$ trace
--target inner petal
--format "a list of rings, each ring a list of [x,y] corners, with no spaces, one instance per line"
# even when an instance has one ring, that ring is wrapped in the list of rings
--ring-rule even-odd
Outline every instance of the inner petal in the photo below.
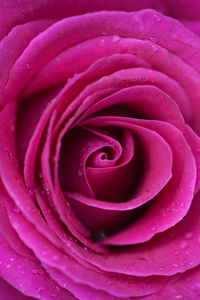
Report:
[[[86,170],[87,177],[94,192],[96,199],[100,199],[104,201],[115,202],[122,202],[127,200],[132,193],[137,184],[139,176],[138,168],[139,160],[133,159],[134,153],[134,142],[132,133],[128,130],[122,130],[122,154],[118,160],[117,164],[113,164],[113,160],[108,157],[102,160],[100,165],[89,165]],[[103,153],[97,153],[97,155],[101,154]],[[112,187],[115,186],[115,189]]]
[[[80,128],[75,128],[67,132],[63,140],[60,154],[59,165],[59,177],[61,186],[63,190],[77,193],[82,194],[86,196],[95,198],[94,192],[87,175],[86,166],[93,169],[97,168],[100,169],[104,167],[108,168],[116,164],[120,157],[122,152],[122,148],[119,141],[115,140],[111,135],[116,135],[115,130],[111,130],[109,137],[104,133],[97,133],[93,131]],[[121,135],[120,129],[118,135]]]

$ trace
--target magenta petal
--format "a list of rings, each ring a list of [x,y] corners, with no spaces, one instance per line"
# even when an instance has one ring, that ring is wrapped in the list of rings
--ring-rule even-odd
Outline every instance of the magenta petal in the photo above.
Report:
[[[1,278],[0,281],[0,286],[1,296],[3,300],[14,300],[12,299],[19,300],[35,300],[35,298],[31,298],[21,293],[16,289],[12,286],[7,283],[9,282],[7,282]]]
[[[44,0],[42,0],[33,4],[29,2],[17,2],[13,0],[8,3],[6,0],[2,0],[0,6],[1,12],[2,12],[1,16],[0,29],[1,27],[0,35],[0,39],[10,31],[14,26],[28,22],[29,20],[46,19],[59,19],[75,15],[83,14],[88,12],[106,10],[133,11],[139,10],[147,8],[152,8],[157,9],[162,11],[165,10],[164,5],[158,0],[143,0],[141,3],[136,0],[125,0],[122,2],[119,0],[108,2],[105,0],[100,1],[96,0],[81,0],[83,1],[74,0],[73,3],[64,0],[60,0],[59,3],[55,0],[49,0],[48,3]],[[10,12],[10,18],[8,19],[7,17]]]
[[[161,290],[153,295],[145,297],[144,299],[147,300],[168,299],[189,300],[194,300],[199,299],[200,291],[200,283],[199,285],[200,279],[200,268],[198,265],[197,267],[190,270],[186,272],[177,280],[174,283],[168,284]]]
[[[175,2],[172,0],[165,0],[165,4],[167,8],[169,14],[174,18],[175,18],[183,20],[193,20],[191,21],[197,20],[199,19],[200,11],[200,4],[198,0],[188,0],[186,1],[178,0]]]
[[[1,235],[0,239],[1,243],[0,252],[0,273],[1,277],[7,281],[25,295],[34,297],[38,297],[42,299],[47,300],[54,295],[60,299],[65,300],[66,298],[70,299],[70,295],[68,291],[58,286],[58,285],[49,275],[41,265],[39,261],[34,261],[16,253],[6,242]]]

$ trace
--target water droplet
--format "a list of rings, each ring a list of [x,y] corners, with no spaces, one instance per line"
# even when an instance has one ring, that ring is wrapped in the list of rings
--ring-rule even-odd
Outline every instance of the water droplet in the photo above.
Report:
[[[89,249],[85,246],[84,249],[86,251]]]
[[[133,18],[135,21],[138,21],[138,16],[139,15],[135,14],[134,13]]]
[[[179,253],[180,252],[176,250],[174,253],[176,254],[174,255],[178,255]]]
[[[34,194],[34,192],[30,189],[28,189],[28,192],[30,196],[33,196]]]
[[[120,36],[115,35],[114,37],[113,35],[112,41],[115,42],[119,41],[121,38]]]
[[[178,264],[174,263],[173,265],[176,269],[178,266]]]
[[[15,126],[13,125],[11,125],[10,130],[13,131],[15,130]]]
[[[18,269],[22,269],[22,266],[20,265],[18,265]]]
[[[159,42],[157,41],[159,40],[155,37],[150,37],[149,40],[155,43]]]
[[[185,238],[189,239],[193,237],[193,233],[191,232],[189,232],[185,234]]]
[[[27,66],[27,69],[30,69],[30,64],[25,65]]]
[[[13,207],[15,208],[12,208],[13,213],[18,214],[20,213],[20,211],[18,207]]]
[[[156,229],[156,227],[154,226],[150,229],[153,231],[157,230]]]
[[[10,259],[11,263],[12,262],[15,260],[12,256]]]
[[[153,45],[151,46],[153,51],[155,52],[158,51],[158,47],[155,45]]]
[[[36,291],[38,294],[46,289],[43,287],[39,287]]]
[[[79,169],[78,174],[81,178],[82,174],[82,171],[80,170]]]
[[[36,275],[40,272],[39,271],[38,269],[32,269],[32,273]]]
[[[183,296],[181,295],[177,295],[176,294],[175,299],[179,300],[183,298]]]
[[[68,242],[66,243],[67,247],[71,247],[72,246],[72,242]]]
[[[6,266],[7,269],[11,267],[10,263],[9,265],[8,263]]]
[[[12,160],[14,158],[12,153],[10,152],[9,151],[9,155]]]
[[[158,23],[161,19],[159,15],[155,14],[154,17],[155,18]]]
[[[185,241],[183,241],[180,246],[181,249],[185,249],[188,245],[189,244]]]

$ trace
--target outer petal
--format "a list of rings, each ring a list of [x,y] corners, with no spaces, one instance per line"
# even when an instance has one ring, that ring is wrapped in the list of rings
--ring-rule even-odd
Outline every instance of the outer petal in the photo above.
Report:
[[[89,12],[104,10],[118,10],[131,11],[140,10],[146,8],[150,8],[159,9],[163,10],[163,6],[160,0],[145,0],[141,1],[133,0],[123,0],[125,1],[117,0],[108,1],[106,0],[75,0],[71,1],[61,0],[48,0],[50,1],[40,0],[41,1],[34,0],[30,1],[30,0],[17,1],[13,0],[9,1],[3,0],[0,3],[1,18],[0,23],[0,38],[7,34],[13,27],[19,24],[25,23],[31,20],[44,19],[59,19],[75,15],[82,14]]]
[[[187,272],[186,272],[182,275],[180,279],[179,279],[173,283],[167,285],[161,290],[153,295],[145,297],[139,298],[142,300],[142,299],[147,300],[159,300],[157,299],[167,300],[171,299],[178,300],[198,300],[200,296],[200,268],[199,266]]]
[[[0,283],[1,299],[6,300],[14,300],[12,299],[19,300],[34,300],[35,298],[28,297],[21,293],[2,279],[0,279]]]
[[[16,253],[9,245],[1,235],[0,237],[1,246],[0,249],[0,275],[13,286],[19,290],[26,295],[35,297],[39,299],[48,300],[52,298],[57,298],[61,300],[71,300],[75,298],[65,289],[59,287],[57,283],[53,280],[41,265],[39,261],[33,261],[22,256]],[[24,300],[21,297],[20,300]]]

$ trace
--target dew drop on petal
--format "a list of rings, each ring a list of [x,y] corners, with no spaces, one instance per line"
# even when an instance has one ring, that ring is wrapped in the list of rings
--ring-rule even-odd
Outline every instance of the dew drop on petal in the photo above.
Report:
[[[154,17],[158,23],[159,22],[160,22],[161,19],[159,15],[155,14]]]
[[[158,39],[155,37],[150,37],[149,40],[156,43],[158,42]]]
[[[135,21],[138,21],[138,16],[139,15],[135,14],[134,13],[133,18]]]
[[[192,238],[193,234],[192,232],[189,232],[185,234],[185,238],[189,239]]]
[[[19,208],[15,207],[12,209],[13,213],[17,214],[21,213],[20,212]]]
[[[176,300],[180,300],[184,297],[183,296],[179,294],[180,295],[176,295],[175,298]]]
[[[174,262],[173,267],[177,268],[178,266],[179,265],[175,263]]]
[[[112,39],[112,42],[116,42],[120,40],[122,38],[120,36],[114,35]]]
[[[153,51],[155,52],[158,51],[158,47],[156,45],[153,45],[151,46],[152,50]]]
[[[81,178],[82,174],[82,171],[80,170],[79,169],[78,174]]]
[[[38,294],[46,289],[43,287],[39,287],[36,291]]]
[[[188,245],[189,244],[185,241],[183,241],[180,245],[181,250],[182,249],[185,249]]]
[[[37,274],[39,273],[38,269],[32,269],[32,273],[36,275]]]
[[[28,189],[28,192],[30,196],[33,196],[34,194],[34,192],[30,189]]]

